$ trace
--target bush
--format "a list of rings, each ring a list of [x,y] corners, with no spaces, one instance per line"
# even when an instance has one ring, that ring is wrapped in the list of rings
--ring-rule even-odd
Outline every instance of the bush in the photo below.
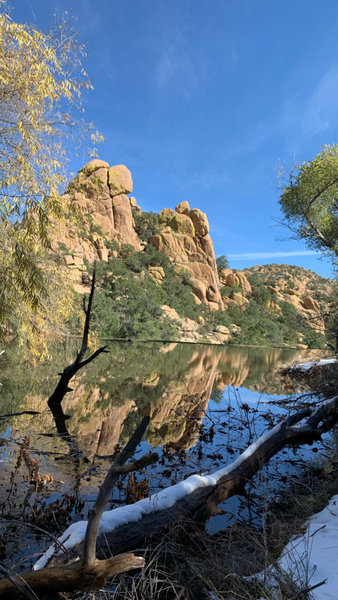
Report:
[[[227,256],[223,254],[216,258],[216,264],[218,272],[219,274],[222,269],[226,269],[229,268],[229,262]]]
[[[149,244],[143,252],[136,252],[130,245],[124,245],[120,248],[118,257],[110,259],[108,263],[100,262],[97,267],[97,290],[94,297],[93,316],[93,322],[98,334],[104,337],[129,337],[147,339],[176,339],[178,334],[168,318],[164,316],[161,307],[164,303],[174,308],[180,316],[195,319],[202,311],[196,304],[191,288],[183,283],[184,277],[177,274],[168,259]],[[162,285],[158,284],[148,272],[148,266],[160,266],[164,269],[165,277]]]
[[[161,229],[158,218],[158,214],[151,212],[144,212],[134,211],[134,219],[135,229],[140,239],[145,242],[148,243],[153,235],[157,234]]]

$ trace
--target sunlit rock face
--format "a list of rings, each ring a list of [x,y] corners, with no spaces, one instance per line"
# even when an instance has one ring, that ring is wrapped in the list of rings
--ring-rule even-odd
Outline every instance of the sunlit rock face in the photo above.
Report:
[[[74,283],[74,287],[80,292],[85,291],[81,284],[85,272],[84,259],[91,263],[95,259],[108,260],[109,252],[107,242],[114,240],[119,244],[130,244],[136,250],[140,250],[140,241],[135,230],[132,208],[136,206],[136,200],[127,196],[133,189],[133,183],[131,174],[128,168],[123,165],[110,166],[104,160],[94,159],[83,167],[69,184],[66,193],[63,197],[80,217],[74,220],[73,224],[67,227],[63,224],[58,226],[52,236],[54,249],[61,247],[67,250],[64,259],[71,279]]]
[[[133,211],[140,210],[134,197],[129,197],[133,190],[133,183],[131,173],[125,165],[110,166],[103,160],[95,159],[86,164],[71,181],[63,198],[81,214],[80,222],[69,227],[60,226],[53,234],[55,250],[60,245],[68,250],[64,258],[71,279],[76,290],[80,292],[86,291],[80,283],[86,279],[84,261],[107,260],[111,251],[107,242],[114,240],[119,244],[129,244],[136,250],[141,250],[141,243],[134,226]],[[168,256],[177,271],[186,275],[187,284],[191,286],[197,303],[205,303],[212,309],[224,308],[219,288],[219,283],[213,246],[209,233],[209,225],[206,215],[197,208],[190,209],[188,202],[184,201],[177,205],[176,210],[166,208],[159,213],[159,220],[162,230],[152,238],[151,242],[157,250]]]
[[[135,231],[130,198],[126,195],[133,191],[133,183],[130,171],[123,165],[118,165],[111,167],[104,161],[95,159],[83,167],[78,174],[68,185],[67,192],[71,199],[86,217],[90,216],[94,227],[99,226],[108,240],[114,239],[132,245],[135,249],[139,249],[139,240]]]
[[[329,297],[334,293],[335,283],[332,279],[325,279],[313,272],[309,270],[290,265],[278,264],[272,264],[270,265],[258,265],[244,271],[242,275],[253,274],[259,274],[262,282],[270,293],[272,302],[287,302],[293,306],[298,312],[301,319],[306,323],[307,327],[311,328],[320,333],[325,334],[325,324],[323,316],[330,312],[330,302]]]
[[[189,203],[185,201],[177,205],[175,211],[167,208],[162,210],[159,214],[159,221],[163,229],[157,234],[152,237],[151,242],[157,250],[168,256],[176,270],[187,275],[187,282],[191,287],[197,302],[206,304],[212,309],[223,309],[223,303],[219,288],[219,282],[213,245],[209,233],[209,226],[206,214],[196,208],[190,209]]]

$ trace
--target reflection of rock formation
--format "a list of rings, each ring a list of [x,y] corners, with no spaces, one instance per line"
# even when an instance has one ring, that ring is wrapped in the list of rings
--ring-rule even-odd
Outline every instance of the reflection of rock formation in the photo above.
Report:
[[[170,443],[183,448],[190,448],[196,441],[199,427],[205,415],[217,371],[217,367],[220,357],[211,347],[201,351],[195,350],[186,368],[186,372],[179,381],[172,381],[164,393],[156,401],[151,403],[147,410],[151,417],[151,422],[147,432],[147,441],[152,445],[159,445]]]
[[[118,381],[111,380],[111,386],[106,384],[110,369],[114,370],[113,361],[105,366],[105,378],[99,372],[91,383],[86,372],[73,383],[74,392],[66,396],[63,406],[64,412],[73,416],[67,423],[70,434],[76,435],[79,449],[88,457],[112,455],[116,444],[125,442],[138,417],[133,415],[139,406],[142,414],[149,414],[152,420],[145,437],[150,445],[159,445],[170,443],[182,448],[189,448],[195,443],[200,425],[204,417],[213,387],[222,391],[229,385],[246,387],[267,393],[282,393],[281,383],[275,371],[277,366],[296,358],[299,350],[237,348],[201,347],[166,346],[167,354],[157,353],[156,363],[148,361],[144,346],[141,351],[143,368],[142,373],[135,362],[135,354],[128,354],[128,349],[124,349],[124,361]],[[39,431],[55,431],[51,412],[44,410],[43,414],[37,416],[33,423]],[[29,396],[23,408],[42,410],[46,405],[46,398]],[[135,372],[134,393],[128,386],[131,371]],[[48,442],[49,448],[55,447],[55,439]],[[105,389],[100,388],[100,381],[104,381]]]
[[[79,425],[77,435],[81,442],[81,446],[88,457],[96,456],[109,456],[113,454],[116,446],[119,443],[124,423],[131,411],[135,410],[135,402],[132,400],[126,400],[125,404],[119,407],[111,406],[104,410],[97,410],[90,418],[88,422]]]

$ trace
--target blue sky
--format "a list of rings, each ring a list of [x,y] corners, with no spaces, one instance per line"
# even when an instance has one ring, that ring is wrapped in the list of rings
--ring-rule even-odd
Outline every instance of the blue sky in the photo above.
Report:
[[[86,119],[94,122],[106,139],[99,149],[99,156],[111,164],[126,164],[132,171],[135,197],[143,210],[159,211],[185,200],[207,213],[216,255],[227,254],[233,269],[272,262],[305,266],[324,276],[332,275],[330,261],[318,259],[303,243],[288,239],[288,230],[280,226],[278,168],[313,159],[323,145],[338,142],[338,63],[337,58],[338,0],[224,0],[54,0],[14,0],[13,19],[35,23],[38,28],[46,30],[55,10],[68,11],[76,18],[81,41],[86,43],[87,57],[84,64],[95,88],[86,98]],[[76,172],[87,160],[86,156],[72,159],[71,168]]]

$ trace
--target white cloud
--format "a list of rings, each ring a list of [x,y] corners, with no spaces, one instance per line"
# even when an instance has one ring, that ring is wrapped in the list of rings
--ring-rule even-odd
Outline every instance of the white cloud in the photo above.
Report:
[[[302,256],[314,256],[319,254],[315,251],[307,250],[306,251],[272,252],[259,252],[231,254],[227,254],[227,258],[234,260],[249,260],[254,259],[277,258],[287,257]]]

